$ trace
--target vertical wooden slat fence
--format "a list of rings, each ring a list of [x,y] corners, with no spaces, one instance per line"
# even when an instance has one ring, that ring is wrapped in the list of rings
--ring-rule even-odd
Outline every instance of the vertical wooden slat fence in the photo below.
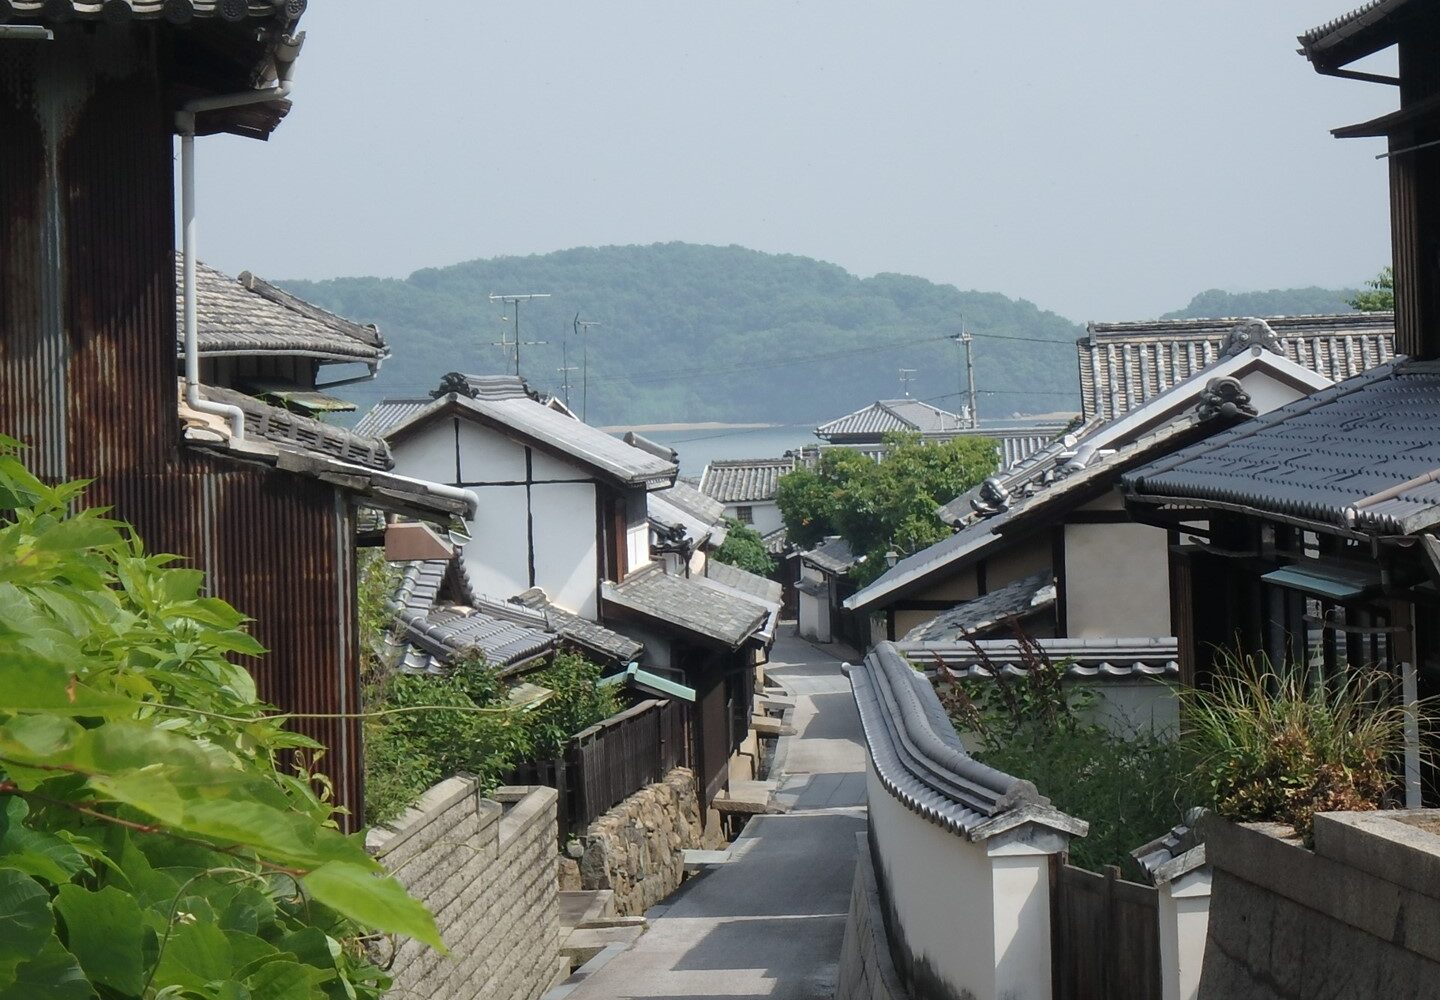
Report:
[[[1052,859],[1052,957],[1055,1000],[1162,1000],[1157,889],[1121,879],[1117,868],[1109,867],[1102,875]]]
[[[557,808],[560,842],[585,830],[589,824],[632,794],[650,784],[660,781],[673,767],[691,767],[687,704],[673,699],[644,701],[573,736],[562,759],[526,763],[517,768],[511,781],[522,784],[541,784],[556,788],[560,796]]]

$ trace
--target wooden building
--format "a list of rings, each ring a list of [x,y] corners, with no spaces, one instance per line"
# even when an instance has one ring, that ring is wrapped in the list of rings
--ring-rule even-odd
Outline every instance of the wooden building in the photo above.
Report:
[[[285,82],[301,45],[295,23],[305,3],[79,3],[14,0],[0,5],[0,256],[0,429],[28,444],[31,468],[50,481],[90,479],[86,502],[111,506],[156,550],[174,552],[205,572],[212,591],[254,618],[253,632],[271,652],[247,663],[263,696],[288,712],[331,715],[359,708],[354,578],[355,510],[359,502],[443,520],[466,508],[453,492],[443,496],[391,474],[385,447],[222,387],[192,389],[201,406],[176,407],[186,395],[176,358],[175,137],[179,129],[266,138],[290,109]],[[318,768],[333,778],[339,803],[358,813],[362,798],[361,726],[351,719],[327,718],[296,723],[330,751]],[[221,421],[202,411],[217,403],[236,407]]]
[[[1185,540],[1173,550],[1174,610],[1185,678],[1201,685],[1221,664],[1216,651],[1230,649],[1308,666],[1318,677],[1380,664],[1402,673],[1406,699],[1440,693],[1440,425],[1440,171],[1440,8],[1422,1],[1376,0],[1301,37],[1302,50],[1318,72],[1398,87],[1400,110],[1364,124],[1334,130],[1337,136],[1383,136],[1389,140],[1397,359],[1125,475],[1128,504],[1135,517],[1156,525],[1185,526]],[[1412,731],[1405,769],[1408,804],[1439,801],[1434,773],[1422,772],[1417,735]],[[1398,49],[1399,77],[1391,78],[1351,69],[1356,61],[1392,46]]]

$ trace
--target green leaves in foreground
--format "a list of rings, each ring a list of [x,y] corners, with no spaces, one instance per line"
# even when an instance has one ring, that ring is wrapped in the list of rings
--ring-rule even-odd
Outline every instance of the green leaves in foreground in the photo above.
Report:
[[[0,738],[0,1000],[115,998],[238,1000],[375,1000],[389,987],[388,977],[370,961],[364,939],[378,932],[406,935],[441,948],[432,917],[368,856],[359,837],[342,835],[308,771],[280,765],[284,753],[317,749],[256,698],[253,680],[226,655],[262,653],[233,608],[202,593],[203,575],[147,554],[125,526],[91,511],[70,514],[77,486],[47,487],[28,473],[13,454],[14,442],[0,436]]]

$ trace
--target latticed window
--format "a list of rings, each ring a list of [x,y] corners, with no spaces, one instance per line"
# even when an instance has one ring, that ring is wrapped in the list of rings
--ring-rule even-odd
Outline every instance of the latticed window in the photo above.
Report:
[[[736,510],[736,518],[741,522],[748,525],[753,524],[753,506],[738,506]]]

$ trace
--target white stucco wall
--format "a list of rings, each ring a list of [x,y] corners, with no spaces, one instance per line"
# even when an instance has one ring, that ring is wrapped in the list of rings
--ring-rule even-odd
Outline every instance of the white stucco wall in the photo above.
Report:
[[[1113,524],[1067,524],[1064,529],[1065,547],[1065,601],[1068,635],[1073,638],[1129,636],[1165,636],[1171,634],[1168,549],[1167,534],[1163,528],[1135,523]]]
[[[1206,866],[1159,888],[1159,921],[1162,994],[1163,1000],[1194,1000],[1198,996],[1202,964],[1208,930],[1208,919],[1211,891],[1211,870]]]
[[[1117,679],[1079,683],[1082,688],[1094,695],[1094,701],[1084,714],[1088,720],[1102,724],[1111,732],[1128,735],[1144,732],[1173,735],[1178,732],[1179,712],[1179,699],[1174,685],[1155,678],[1137,678],[1133,680]]]
[[[399,474],[471,488],[480,500],[478,513],[466,523],[472,540],[465,546],[464,561],[476,590],[502,599],[539,585],[558,606],[593,619],[597,612],[598,549],[596,535],[597,488],[588,470],[512,440],[500,432],[467,420],[443,420],[391,445]],[[648,560],[648,544],[642,504],[640,517],[644,559]],[[534,571],[531,576],[532,538]]]
[[[644,489],[626,490],[625,499],[627,546],[627,560],[629,572],[633,572],[644,567],[650,563],[650,538],[647,497]]]
[[[1250,395],[1252,402],[1258,412],[1264,413],[1301,398],[1302,394],[1292,386],[1278,381],[1263,372],[1253,372],[1240,378],[1241,384]]]
[[[880,783],[871,763],[866,774],[871,843],[878,846],[880,891],[898,926],[891,927],[892,939],[911,961],[942,981],[949,995],[984,1000],[1043,1000],[1051,995],[1050,918],[1048,856],[1062,841],[1051,833],[1040,846],[1028,842],[1032,827],[1026,826],[989,840],[974,842],[947,831],[903,806]]]
[[[752,527],[762,535],[770,533],[783,527],[784,521],[777,504],[773,502],[754,502],[746,504],[725,504],[725,517],[738,520],[738,507],[743,506],[750,506],[752,514]]]
[[[832,642],[832,629],[830,617],[829,589],[822,589],[816,596],[802,591],[798,593],[797,624],[801,637],[820,642]],[[802,562],[801,579],[810,582],[824,582],[826,577],[817,569]]]

